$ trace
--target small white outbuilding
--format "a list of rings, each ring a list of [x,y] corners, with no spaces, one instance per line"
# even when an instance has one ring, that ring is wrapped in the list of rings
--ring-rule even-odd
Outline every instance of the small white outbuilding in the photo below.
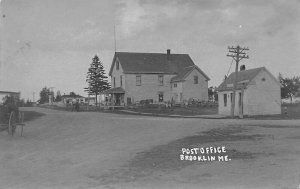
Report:
[[[281,85],[277,79],[264,67],[246,70],[244,67],[238,72],[237,81],[237,86],[235,104],[234,115],[266,115],[281,114]],[[235,73],[231,73],[229,77],[224,80],[218,88],[218,108],[219,114],[224,115],[231,115],[231,106],[233,98],[233,85],[235,77]]]

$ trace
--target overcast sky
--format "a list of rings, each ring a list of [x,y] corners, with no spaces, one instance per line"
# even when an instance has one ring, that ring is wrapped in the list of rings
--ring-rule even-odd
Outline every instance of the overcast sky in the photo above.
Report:
[[[86,73],[94,55],[98,54],[108,73],[114,53],[114,23],[116,27],[117,51],[136,52],[156,52],[165,53],[167,49],[171,49],[171,53],[180,53],[189,54],[193,60],[211,79],[208,86],[218,86],[228,72],[232,60],[226,56],[228,45],[239,45],[249,47],[249,59],[242,60],[241,64],[245,64],[247,69],[264,66],[277,77],[279,72],[286,76],[300,75],[300,0],[122,0],[1,0],[0,44],[1,44],[0,63],[0,90],[20,91],[23,98],[32,98],[32,92],[36,93],[37,100],[39,91],[45,86],[54,87],[54,91],[59,90],[63,93],[75,92],[87,97],[83,89],[86,85],[85,80]],[[233,64],[230,73],[234,70]]]

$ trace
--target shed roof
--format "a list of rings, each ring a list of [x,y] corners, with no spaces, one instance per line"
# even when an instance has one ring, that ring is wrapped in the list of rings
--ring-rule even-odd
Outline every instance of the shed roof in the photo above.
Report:
[[[260,68],[256,68],[247,70],[240,71],[238,72],[237,81],[238,82],[237,89],[240,89],[242,86],[241,82],[247,83],[246,84],[246,85],[252,80],[253,80],[258,73],[263,70],[267,71],[270,74],[265,67],[258,67]],[[218,88],[218,91],[222,91],[231,90],[233,89],[233,86],[232,87],[231,84],[233,85],[235,79],[235,72],[233,72],[222,82]],[[273,78],[272,74],[271,75]],[[240,85],[239,83],[240,81]],[[229,84],[230,86],[228,86]]]

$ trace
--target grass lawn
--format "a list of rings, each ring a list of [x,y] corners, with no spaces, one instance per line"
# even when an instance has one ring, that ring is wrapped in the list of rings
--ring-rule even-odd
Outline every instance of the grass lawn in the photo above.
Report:
[[[46,115],[44,114],[39,112],[31,111],[24,111],[24,122],[31,121],[36,119],[40,117]]]
[[[282,114],[280,115],[270,115],[254,116],[250,118],[259,119],[300,119],[300,103],[295,103],[297,104],[282,104]],[[287,109],[287,114],[285,114],[285,106]]]
[[[175,115],[181,115],[185,116],[192,115],[206,115],[217,114],[218,112],[218,107],[214,106],[212,107],[177,107],[167,108],[163,107],[159,109],[160,108],[155,107],[151,108],[142,108],[142,107],[131,109],[134,111],[144,113],[160,114]]]

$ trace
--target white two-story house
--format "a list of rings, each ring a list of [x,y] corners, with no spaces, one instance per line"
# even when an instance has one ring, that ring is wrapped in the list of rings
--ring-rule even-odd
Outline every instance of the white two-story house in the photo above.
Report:
[[[113,59],[109,74],[111,78],[111,84],[112,88],[107,91],[113,98],[116,104],[124,103],[125,104],[129,104],[144,100],[152,100],[154,103],[171,101],[179,103],[192,98],[202,100],[208,100],[208,85],[209,77],[198,67],[194,63],[188,54],[171,54],[170,50],[167,50],[167,53],[143,53],[121,52],[116,52]]]

